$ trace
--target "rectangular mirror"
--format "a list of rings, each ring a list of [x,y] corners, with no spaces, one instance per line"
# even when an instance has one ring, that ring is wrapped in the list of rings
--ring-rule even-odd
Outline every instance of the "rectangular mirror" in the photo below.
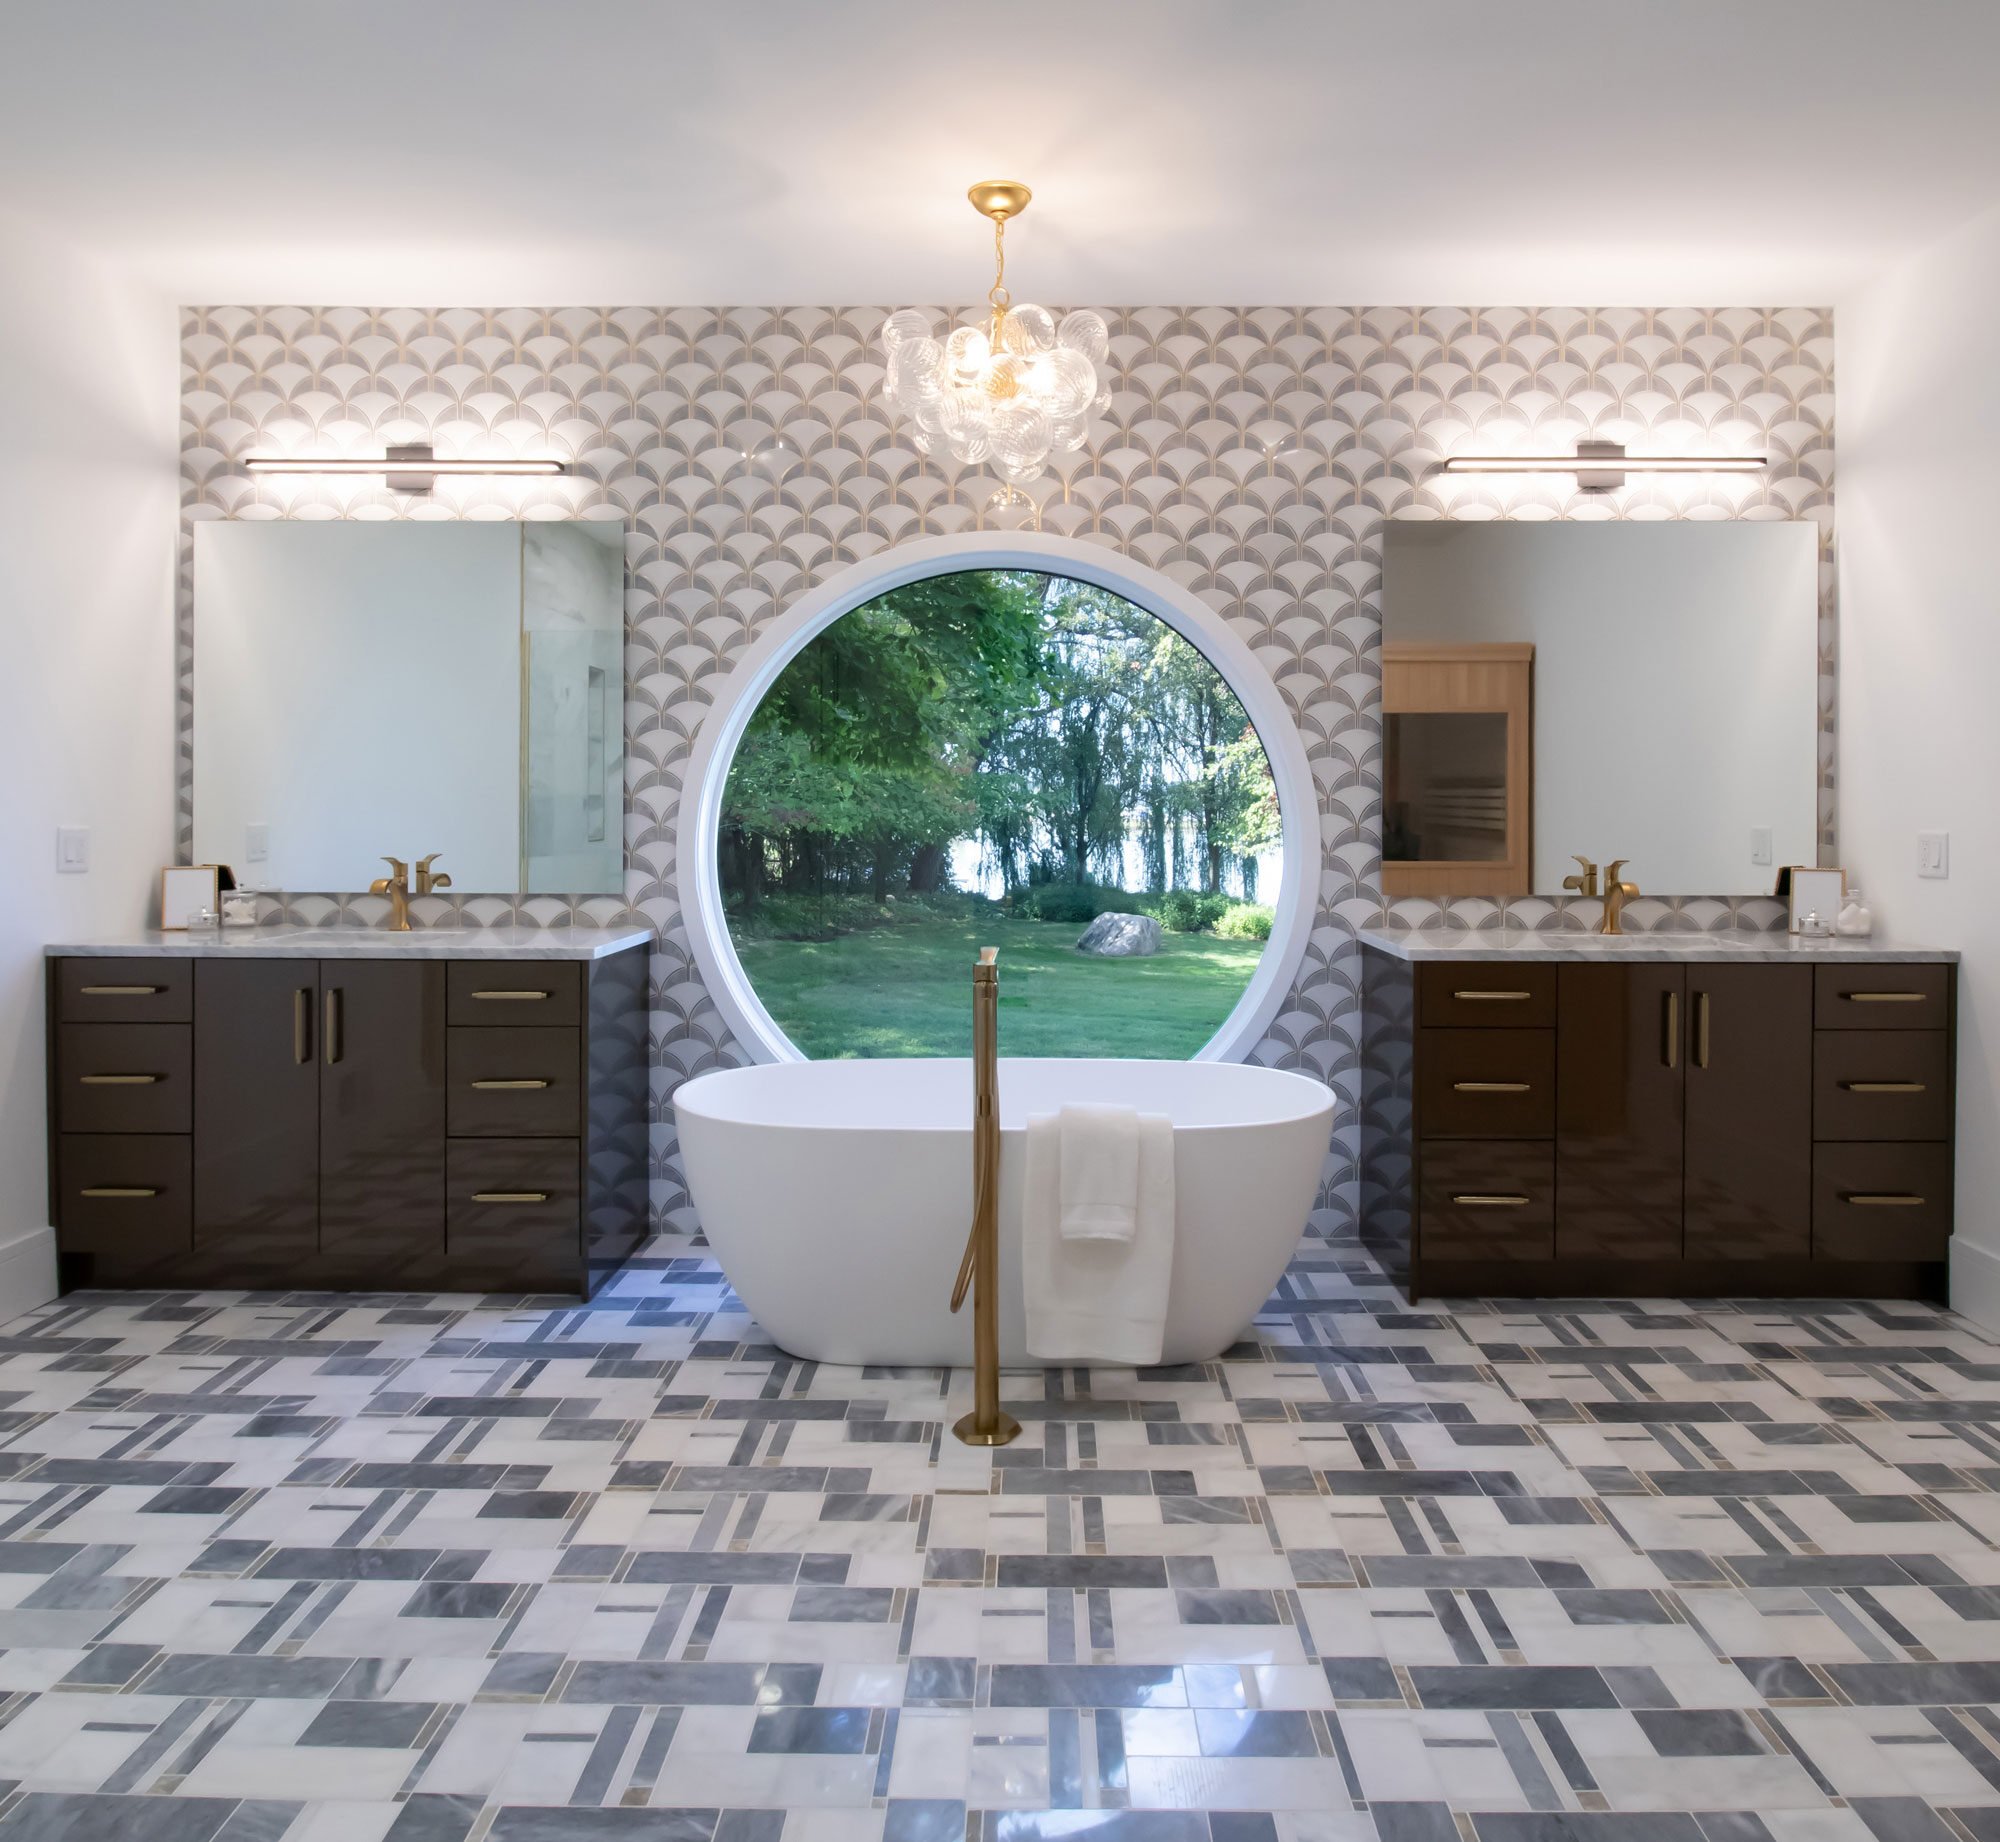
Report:
[[[229,863],[247,886],[306,892],[364,891],[390,855],[409,861],[435,852],[456,893],[622,894],[624,885],[623,522],[227,521],[197,524],[194,549],[193,846],[196,861]]]
[[[1384,889],[1387,896],[1560,895],[1577,853],[1599,862],[1627,858],[1627,876],[1651,896],[1768,896],[1779,866],[1816,862],[1818,820],[1818,531],[1807,522],[1394,522],[1384,527]]]

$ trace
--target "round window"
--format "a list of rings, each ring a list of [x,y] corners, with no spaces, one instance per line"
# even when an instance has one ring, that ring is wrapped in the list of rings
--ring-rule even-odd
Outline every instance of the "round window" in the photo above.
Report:
[[[1199,1054],[1237,1009],[1266,949],[1285,872],[1280,803],[1266,752],[1238,696],[1200,649],[1142,606],[1091,582],[1024,568],[978,568],[918,577],[851,608],[812,637],[774,676],[741,732],[715,808],[716,893],[741,973],[771,1021],[808,1058],[966,1055],[970,1042],[969,970],[981,945],[1000,948],[1002,1049],[1006,1055],[1183,1058]]]

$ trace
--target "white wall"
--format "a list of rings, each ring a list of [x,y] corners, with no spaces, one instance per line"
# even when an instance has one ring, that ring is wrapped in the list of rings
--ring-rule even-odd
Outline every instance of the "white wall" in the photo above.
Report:
[[[2000,209],[1883,275],[1836,311],[1840,476],[1837,544],[1840,575],[1840,854],[1893,937],[1961,948],[1957,1200],[1952,1302],[1988,1325],[2000,1328],[2000,838],[2000,580],[1994,570],[1991,522],[2000,503],[2000,363],[1981,321],[2000,293]],[[1916,877],[1916,832],[1938,828],[1950,832],[1949,880]]]
[[[50,938],[96,934],[147,922],[159,868],[172,857],[174,723],[172,582],[177,490],[177,335],[174,308],[42,233],[0,216],[0,350],[9,354],[0,437],[0,791],[0,1133],[0,1321],[54,1294],[54,1257],[46,1201],[42,945]],[[66,823],[91,828],[93,868],[84,876],[55,873],[55,828]]]

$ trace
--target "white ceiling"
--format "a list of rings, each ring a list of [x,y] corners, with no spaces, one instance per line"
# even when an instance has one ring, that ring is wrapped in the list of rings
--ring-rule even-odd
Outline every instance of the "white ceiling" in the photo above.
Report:
[[[504,303],[965,301],[985,291],[987,242],[962,193],[981,177],[1025,178],[1038,197],[1009,242],[1017,296],[1058,302],[1824,302],[1874,268],[2000,202],[2000,3],[1990,0],[953,0],[8,0],[0,9],[0,200],[193,301]]]

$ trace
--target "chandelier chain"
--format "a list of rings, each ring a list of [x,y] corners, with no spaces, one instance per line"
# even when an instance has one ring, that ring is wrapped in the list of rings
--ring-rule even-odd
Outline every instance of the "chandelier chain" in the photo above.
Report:
[[[993,311],[993,337],[997,341],[998,327],[1011,301],[1011,294],[1004,284],[1004,238],[1005,216],[996,216],[994,222],[995,277],[987,297]]]

